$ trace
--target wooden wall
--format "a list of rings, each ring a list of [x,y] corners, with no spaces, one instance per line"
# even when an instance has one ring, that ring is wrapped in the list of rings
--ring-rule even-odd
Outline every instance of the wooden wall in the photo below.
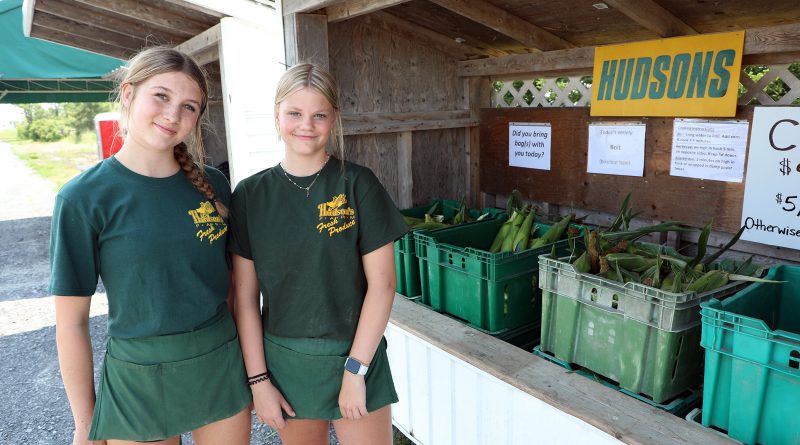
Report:
[[[530,199],[562,205],[615,213],[625,195],[632,190],[634,207],[642,212],[641,217],[656,220],[679,220],[700,228],[713,217],[716,229],[734,234],[740,227],[744,182],[740,183],[684,178],[670,175],[673,118],[653,118],[643,119],[646,123],[645,158],[644,177],[635,177],[587,173],[588,127],[589,122],[616,121],[624,120],[619,118],[593,118],[589,116],[589,108],[517,108],[513,109],[481,109],[481,191],[488,193],[506,195],[515,187]],[[550,171],[513,167],[509,167],[508,144],[508,122],[550,122],[552,130]],[[736,119],[752,120],[752,107],[739,107]]]
[[[465,92],[464,81],[456,75],[456,61],[444,53],[376,27],[368,19],[356,18],[348,21],[328,24],[328,40],[331,70],[339,82],[344,114],[385,113],[401,113],[465,109]],[[436,197],[454,198],[466,195],[468,170],[463,129],[413,131],[412,136],[412,199],[414,204],[422,204]],[[346,158],[371,168],[381,180],[396,202],[403,178],[398,172],[398,133],[345,136]]]

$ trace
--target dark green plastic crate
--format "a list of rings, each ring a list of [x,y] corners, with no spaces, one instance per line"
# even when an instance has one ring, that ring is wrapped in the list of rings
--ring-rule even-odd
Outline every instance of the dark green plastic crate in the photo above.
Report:
[[[484,222],[438,230],[434,232],[420,233],[415,236],[417,253],[419,260],[422,302],[437,311],[447,313],[481,329],[494,332],[514,329],[540,320],[540,311],[536,308],[538,289],[536,282],[538,267],[538,255],[551,252],[553,244],[520,252],[492,253],[488,250],[504,220],[494,220]],[[555,243],[560,254],[567,251],[567,240]],[[549,225],[537,224],[537,235],[549,229]]]
[[[734,282],[714,291],[698,294],[694,292],[674,293],[632,282],[624,284],[588,273],[580,273],[564,258],[553,258],[547,254],[539,257],[539,285],[542,291],[541,349],[568,363],[574,363],[615,381],[626,390],[649,397],[656,403],[662,403],[700,384],[702,377],[703,352],[700,343],[700,303],[710,299],[728,296],[745,287],[746,283]]]
[[[755,283],[733,296],[721,301],[713,299],[701,304],[702,326],[701,344],[705,349],[706,360],[703,397],[702,424],[725,430],[730,437],[746,444],[777,445],[782,444],[800,444],[800,423],[796,415],[800,402],[800,266],[784,266],[771,268],[765,278],[787,282],[782,284],[766,283]]]
[[[420,281],[418,260],[415,254],[414,232],[410,231],[397,240],[394,245],[396,276],[396,292],[407,297],[414,297],[420,295]],[[423,218],[426,213],[435,202],[439,202],[439,207],[436,213],[442,215],[447,219],[452,219],[461,203],[460,201],[442,199],[433,201],[427,205],[401,210],[401,214],[412,217]],[[486,208],[479,212],[473,209],[468,210],[470,218],[477,219],[481,214],[488,213],[494,218],[506,214],[503,209]]]

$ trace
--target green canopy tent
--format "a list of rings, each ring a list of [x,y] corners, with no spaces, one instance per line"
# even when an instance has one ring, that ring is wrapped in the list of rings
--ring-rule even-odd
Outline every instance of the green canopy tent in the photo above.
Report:
[[[25,37],[23,31],[22,0],[0,0],[0,103],[84,102],[95,102],[108,101],[115,85],[112,81],[103,79],[102,76],[123,65],[121,60],[41,40]]]

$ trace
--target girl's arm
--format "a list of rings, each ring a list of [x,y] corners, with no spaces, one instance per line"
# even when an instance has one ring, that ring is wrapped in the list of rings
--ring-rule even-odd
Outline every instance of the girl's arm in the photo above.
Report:
[[[90,429],[95,402],[94,375],[92,348],[88,326],[91,297],[55,296],[56,320],[56,340],[61,374],[74,419],[75,429],[73,441],[73,445],[95,443],[99,444],[104,442],[91,442],[87,439]]]
[[[232,253],[233,267],[233,279],[235,319],[248,377],[267,372],[263,343],[263,331],[259,301],[260,294],[257,277],[253,261]],[[295,415],[291,407],[276,388],[272,384],[269,379],[251,386],[257,417],[262,421],[274,429],[282,428],[287,424],[282,415],[281,408],[291,416]]]
[[[355,337],[350,352],[350,356],[369,366],[382,337],[388,323],[396,287],[393,242],[391,242],[363,256],[362,260],[368,286],[367,291],[360,315]],[[366,404],[366,392],[364,376],[359,376],[343,370],[344,375],[339,400],[340,409],[344,418],[349,419],[358,419],[367,415]]]

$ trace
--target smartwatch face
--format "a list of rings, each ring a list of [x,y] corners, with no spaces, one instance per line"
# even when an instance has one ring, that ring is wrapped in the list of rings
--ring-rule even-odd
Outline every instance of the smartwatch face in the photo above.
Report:
[[[356,374],[359,372],[361,365],[359,362],[348,357],[345,362],[345,366],[344,366],[347,371],[351,373]]]

